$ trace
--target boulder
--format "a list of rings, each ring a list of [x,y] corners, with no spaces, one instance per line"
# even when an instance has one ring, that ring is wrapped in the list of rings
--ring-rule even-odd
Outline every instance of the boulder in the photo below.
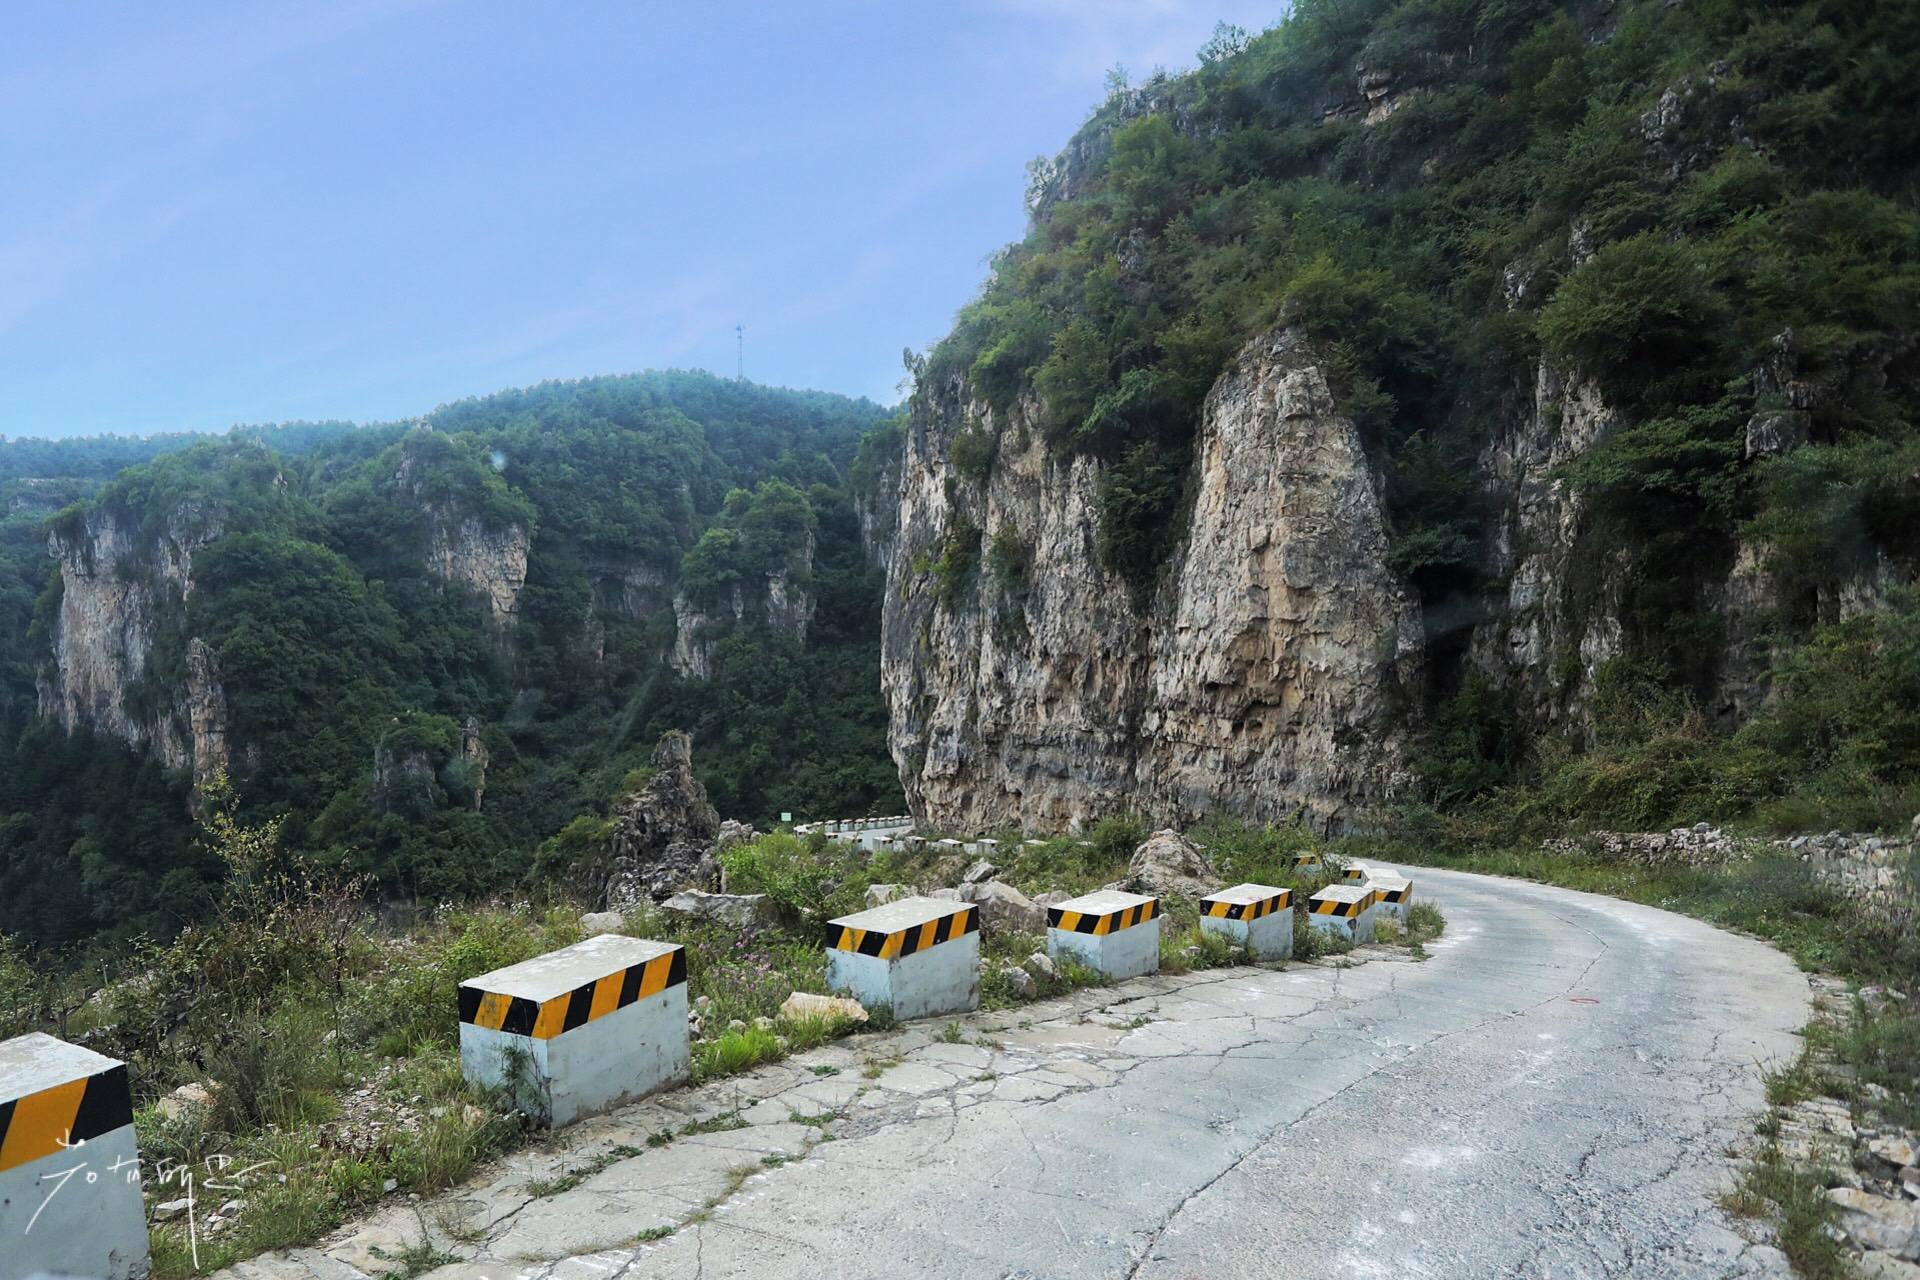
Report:
[[[1871,1138],[1867,1143],[1867,1149],[1872,1155],[1895,1171],[1920,1162],[1920,1149],[1910,1135],[1894,1133]]]
[[[1004,980],[1011,991],[1016,997],[1024,999],[1035,995],[1036,985],[1033,976],[1023,968],[1008,966],[1002,970]]]
[[[961,884],[980,884],[994,879],[999,873],[999,868],[994,864],[983,859],[975,861],[962,873]]]
[[[865,899],[866,906],[871,908],[918,895],[918,891],[913,885],[898,883],[877,883],[869,886]]]
[[[1046,926],[1046,911],[1015,887],[996,880],[983,883],[962,885],[960,891],[961,900],[975,903],[980,909],[982,930],[990,931],[1036,931]]]
[[[1126,883],[1134,892],[1198,897],[1219,888],[1211,861],[1188,840],[1172,828],[1154,832],[1136,849],[1130,861]]]
[[[720,922],[737,928],[773,923],[778,913],[766,894],[731,894],[686,890],[667,899],[661,906],[664,911],[700,920]]]
[[[821,1019],[842,1019],[863,1023],[869,1019],[866,1009],[855,1000],[845,998],[795,991],[780,1006],[779,1015],[790,1020]]]
[[[172,1120],[191,1110],[209,1111],[213,1102],[212,1092],[207,1085],[199,1083],[188,1083],[178,1087],[157,1103],[157,1109],[164,1118]]]
[[[1909,1261],[1920,1259],[1920,1207],[1851,1188],[1842,1187],[1829,1190],[1826,1195],[1840,1210],[1840,1226],[1848,1238],[1863,1250],[1878,1250]]]
[[[616,911],[587,912],[581,916],[581,927],[590,935],[618,932],[625,926],[625,917],[623,913]]]
[[[1885,1252],[1869,1252],[1854,1262],[1854,1273],[1862,1280],[1920,1280],[1920,1265],[1904,1261]]]
[[[1058,979],[1059,971],[1051,957],[1044,952],[1036,951],[1028,957],[1025,968],[1037,978],[1052,980]]]
[[[1069,901],[1074,896],[1062,890],[1053,890],[1033,896],[1034,902],[1043,908],[1057,906]]]

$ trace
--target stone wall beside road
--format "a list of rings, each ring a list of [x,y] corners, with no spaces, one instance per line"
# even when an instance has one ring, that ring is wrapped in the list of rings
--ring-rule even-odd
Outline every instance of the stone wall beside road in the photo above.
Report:
[[[1591,832],[1587,836],[1549,841],[1542,847],[1550,853],[1592,856],[1650,866],[1682,865],[1696,867],[1721,866],[1748,859],[1761,852],[1784,852],[1807,864],[1845,895],[1880,909],[1910,912],[1920,907],[1920,818],[1915,817],[1906,836],[1834,832],[1763,841],[1735,835],[1705,823],[1658,833]]]

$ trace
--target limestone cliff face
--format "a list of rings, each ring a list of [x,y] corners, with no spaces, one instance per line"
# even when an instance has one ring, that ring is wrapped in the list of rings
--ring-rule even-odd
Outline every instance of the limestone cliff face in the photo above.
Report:
[[[527,530],[519,524],[490,529],[478,518],[438,508],[429,508],[429,539],[423,556],[427,573],[448,582],[460,584],[474,591],[485,606],[488,623],[497,632],[506,632],[517,621],[519,598],[526,582],[530,538]]]
[[[1353,424],[1339,413],[1326,378],[1324,353],[1286,329],[1252,342],[1207,399],[1199,432],[1190,530],[1152,601],[1144,604],[1096,558],[1098,462],[1049,452],[1023,405],[1003,424],[961,384],[922,389],[910,420],[883,627],[882,681],[891,709],[890,746],[917,819],[967,829],[1007,824],[1052,830],[1120,811],[1142,811],[1156,823],[1181,823],[1214,809],[1280,819],[1302,810],[1321,828],[1340,828],[1358,807],[1389,797],[1404,778],[1405,703],[1420,672],[1418,604],[1385,567],[1386,534],[1378,495]],[[1009,583],[994,571],[958,578],[929,570],[973,529],[987,546],[1023,549],[1024,581]],[[960,480],[946,464],[951,437],[970,418],[999,433],[998,458],[984,486]]]
[[[1505,582],[1504,596],[1474,628],[1467,650],[1472,666],[1518,695],[1516,701],[1544,726],[1580,717],[1598,665],[1621,653],[1623,636],[1619,615],[1619,590],[1627,566],[1615,554],[1595,553],[1578,569],[1573,562],[1582,549],[1586,506],[1561,473],[1566,465],[1605,439],[1618,422],[1594,385],[1543,363],[1537,366],[1531,409],[1521,413],[1486,448],[1479,459],[1483,481],[1502,506],[1491,536],[1491,575]]]
[[[393,489],[416,504],[425,518],[425,538],[420,550],[422,568],[433,578],[471,590],[483,604],[488,624],[495,634],[504,636],[518,620],[519,599],[526,582],[531,533],[523,524],[490,522],[458,502],[434,498],[428,467],[410,452],[403,459],[393,477]]]
[[[192,587],[192,556],[222,532],[216,515],[189,504],[173,512],[149,533],[134,516],[116,509],[93,508],[80,521],[59,523],[49,537],[49,552],[59,565],[61,600],[50,634],[51,653],[39,679],[39,711],[71,731],[86,728],[156,755],[170,768],[192,767],[198,783],[228,765],[226,702],[212,651],[197,638],[186,638],[182,678],[172,681],[151,669],[157,639],[177,636]]]
[[[807,586],[816,544],[809,534],[789,566],[767,574],[759,591],[736,582],[723,602],[717,605],[698,602],[677,591],[673,599],[676,626],[675,639],[667,658],[671,667],[681,677],[704,680],[711,678],[714,647],[731,626],[762,625],[770,630],[804,642],[816,608],[816,599]]]

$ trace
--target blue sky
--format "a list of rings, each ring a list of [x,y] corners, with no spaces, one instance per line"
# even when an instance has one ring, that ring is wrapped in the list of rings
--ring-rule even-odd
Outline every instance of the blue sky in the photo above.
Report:
[[[1021,232],[1025,161],[1057,150],[1100,97],[1106,68],[1184,67],[1220,19],[1258,30],[1279,20],[1282,0],[987,0],[667,4],[659,0],[541,5],[423,0],[337,0],[324,4],[56,4],[15,8],[0,64],[0,433],[20,436],[220,429],[241,421],[409,417],[450,399],[540,380],[659,367],[734,368],[734,323],[744,323],[750,379],[895,399],[902,347],[934,342],[982,278],[986,256]]]

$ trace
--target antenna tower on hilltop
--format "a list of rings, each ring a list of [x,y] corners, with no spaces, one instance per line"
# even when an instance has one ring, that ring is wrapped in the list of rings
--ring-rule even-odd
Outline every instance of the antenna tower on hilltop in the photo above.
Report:
[[[736,381],[744,381],[744,326],[736,323],[737,355]]]

